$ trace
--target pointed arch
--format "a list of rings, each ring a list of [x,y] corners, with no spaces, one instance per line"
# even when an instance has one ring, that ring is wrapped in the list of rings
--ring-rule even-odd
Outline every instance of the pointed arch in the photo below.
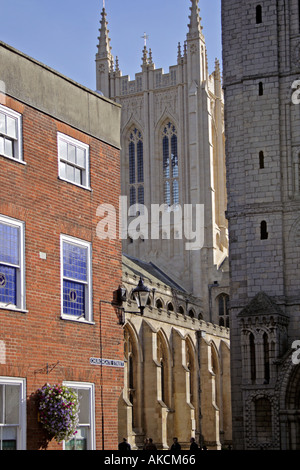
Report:
[[[292,243],[294,247],[295,245],[298,249],[300,246],[300,218],[297,218],[290,229],[289,234],[289,239]]]
[[[157,298],[155,302],[155,306],[158,310],[162,310],[164,308],[164,304],[163,300],[159,297],[160,298]]]
[[[221,366],[220,355],[217,347],[214,341],[210,341],[211,349],[211,372],[213,376],[212,381],[213,387],[214,406],[218,408],[216,409],[220,410],[222,401],[221,390]]]
[[[221,326],[229,328],[229,295],[223,292],[223,293],[219,294],[216,299],[217,303],[218,313],[219,326]]]
[[[156,145],[155,152],[158,157],[158,168],[159,186],[162,190],[160,196],[160,200],[168,207],[175,207],[179,205],[180,199],[180,153],[179,130],[177,119],[169,113],[165,111],[156,125],[155,132],[155,137]]]
[[[195,347],[191,338],[188,334],[185,340],[186,348],[186,365],[188,372],[188,379],[187,383],[188,387],[187,393],[188,397],[188,402],[195,407],[197,396],[197,371],[196,356],[196,352]]]
[[[194,308],[190,308],[188,312],[188,316],[193,319],[197,317],[196,316]]]
[[[169,207],[179,205],[179,186],[178,149],[178,143],[177,130],[174,124],[170,119],[164,125],[162,129],[161,140],[162,138],[162,150],[164,191],[164,203]]]
[[[130,320],[126,320],[126,322],[124,326],[124,333],[127,331],[131,336],[137,348],[138,356],[140,362],[143,362],[143,349],[142,349],[139,337],[135,327],[131,321]]]
[[[142,350],[137,332],[133,325],[128,320],[124,327],[124,356],[125,362],[123,395],[126,402],[131,410],[131,415],[130,420],[132,429],[141,427],[142,411],[142,397],[141,393],[142,375],[142,369],[143,357]]]
[[[157,333],[157,362],[159,367],[158,370],[158,390],[159,394],[158,399],[162,401],[165,405],[169,407],[171,403],[171,374],[172,366],[170,346],[168,339],[167,339],[163,330],[159,330]]]
[[[144,140],[142,126],[135,121],[129,120],[122,133],[123,135],[122,147],[124,151],[125,164],[124,165],[125,170],[123,178],[123,189],[128,196],[129,206],[133,206],[135,204],[144,204],[144,196],[145,192],[144,185]]]
[[[211,351],[211,371],[215,374],[220,373],[220,357],[218,349],[214,341],[210,341]]]

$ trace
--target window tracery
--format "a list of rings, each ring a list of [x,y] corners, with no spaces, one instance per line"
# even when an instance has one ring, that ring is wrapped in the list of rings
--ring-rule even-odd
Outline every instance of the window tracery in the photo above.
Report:
[[[129,142],[128,146],[129,154],[129,184],[130,206],[131,206],[137,203],[140,204],[144,204],[144,166],[143,143],[143,137],[141,132],[135,126],[129,134]]]
[[[178,144],[177,131],[174,125],[169,121],[163,128],[162,136],[163,158],[163,168],[164,190],[164,203],[168,206],[175,206],[179,204],[179,177],[178,154]]]

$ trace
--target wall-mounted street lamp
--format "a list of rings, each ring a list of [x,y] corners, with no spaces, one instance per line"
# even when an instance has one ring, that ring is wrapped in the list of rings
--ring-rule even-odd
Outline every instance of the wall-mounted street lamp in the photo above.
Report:
[[[132,292],[135,298],[138,307],[141,313],[142,316],[148,301],[150,293],[150,289],[146,286],[144,285],[142,277],[141,276],[138,285]]]

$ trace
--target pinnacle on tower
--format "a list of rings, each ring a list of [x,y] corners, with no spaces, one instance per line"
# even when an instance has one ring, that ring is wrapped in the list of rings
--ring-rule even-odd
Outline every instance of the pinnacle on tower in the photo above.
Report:
[[[177,57],[177,61],[178,65],[180,63],[182,59],[181,48],[180,42],[178,42],[178,48]]]
[[[148,52],[146,46],[144,46],[143,51],[142,62],[142,66],[144,66],[148,64]]]
[[[109,31],[107,28],[108,23],[106,19],[106,13],[105,8],[103,8],[101,14],[102,17],[100,23],[101,26],[99,30],[100,34],[99,38],[98,51],[98,58],[106,58],[112,61],[113,57],[111,53],[110,41],[109,34],[108,36]]]
[[[198,37],[203,34],[202,33],[202,29],[203,29],[200,22],[201,19],[199,15],[200,11],[198,5],[199,0],[191,0],[192,4],[190,8],[191,12],[191,15],[189,16],[190,20],[190,22],[188,26],[189,27],[189,31],[187,35],[187,38],[193,38]]]
[[[107,27],[108,23],[106,19],[106,12],[103,3],[103,8],[101,13],[100,28],[100,33],[98,47],[98,51],[96,55],[96,84],[97,90],[104,94],[105,96],[109,97],[110,91],[110,86],[109,77],[114,71],[114,59],[111,50],[110,44],[109,31]],[[122,72],[118,71],[118,75]]]
[[[215,62],[215,73],[218,78],[220,78],[221,74],[220,63],[218,59],[216,57]]]

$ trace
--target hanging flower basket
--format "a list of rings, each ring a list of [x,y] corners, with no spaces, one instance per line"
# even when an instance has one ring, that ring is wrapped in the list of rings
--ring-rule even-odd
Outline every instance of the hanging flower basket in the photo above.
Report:
[[[68,441],[75,435],[79,420],[79,403],[77,395],[72,389],[62,385],[51,385],[47,384],[37,391],[39,418],[40,422],[45,430],[58,442],[65,440]]]

